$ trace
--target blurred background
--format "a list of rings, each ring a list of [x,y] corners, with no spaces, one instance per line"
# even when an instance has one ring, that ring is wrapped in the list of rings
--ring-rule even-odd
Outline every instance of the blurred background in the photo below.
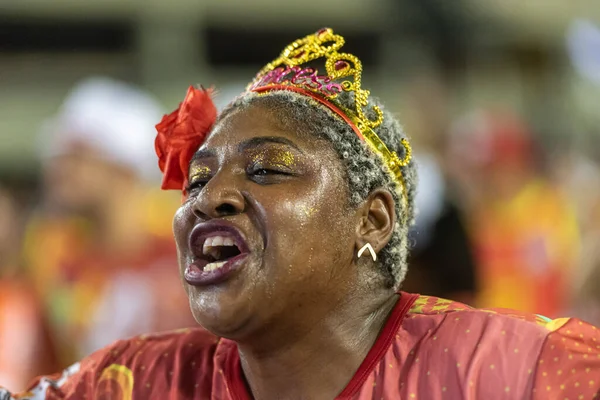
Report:
[[[153,151],[154,127],[164,113],[174,110],[190,84],[214,85],[220,91],[216,101],[221,107],[239,93],[263,64],[276,57],[286,44],[326,25],[347,38],[347,51],[358,55],[367,69],[362,82],[399,116],[412,139],[421,178],[410,274],[403,290],[452,298],[480,307],[509,307],[553,317],[574,315],[600,325],[600,130],[600,4],[595,0],[496,0],[310,0],[283,3],[270,0],[170,1],[107,0],[94,2],[19,0],[0,4],[0,384],[20,389],[33,375],[55,371],[114,340],[140,333],[194,325],[178,279],[170,223],[180,195],[158,191],[160,177]]]

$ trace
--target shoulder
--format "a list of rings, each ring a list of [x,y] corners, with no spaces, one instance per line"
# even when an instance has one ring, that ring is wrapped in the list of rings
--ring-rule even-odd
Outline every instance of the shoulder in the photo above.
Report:
[[[441,323],[456,322],[460,322],[460,325],[479,324],[485,322],[488,328],[494,328],[501,324],[507,329],[529,329],[534,331],[545,332],[556,323],[542,315],[524,313],[516,310],[496,308],[492,309],[478,309],[455,301],[429,296],[421,296],[416,299],[407,315],[407,320],[414,319],[435,320]]]
[[[541,316],[503,309],[475,309],[463,304],[433,297],[421,296],[415,301],[402,327],[409,335],[418,337],[418,346],[434,356],[438,362],[446,360],[447,365],[456,365],[456,376],[461,377],[462,384],[469,387],[484,398],[494,391],[515,393],[542,393],[550,397],[539,397],[549,399],[561,392],[573,390],[572,395],[589,394],[593,395],[600,391],[600,329],[577,319],[565,318],[551,320]],[[469,374],[461,375],[461,367],[469,365]],[[479,377],[472,381],[466,375]]]
[[[112,395],[117,384],[118,391],[145,398],[151,390],[153,394],[166,394],[174,388],[181,391],[193,393],[200,384],[203,390],[210,390],[213,370],[213,358],[219,341],[217,337],[202,329],[190,329],[192,328],[153,334],[137,336],[130,339],[118,341],[90,355],[59,374],[37,378],[25,393],[16,397],[20,399],[36,399],[97,398]],[[185,388],[185,384],[191,384],[193,388]]]
[[[140,335],[129,339],[117,341],[103,351],[107,352],[109,350],[112,355],[117,358],[125,358],[138,357],[146,353],[156,355],[161,352],[170,350],[187,352],[192,350],[197,351],[213,351],[220,338],[203,329],[199,328],[186,328],[169,331]]]
[[[423,344],[442,351],[451,356],[455,354],[461,358],[475,357],[483,362],[489,359],[499,358],[503,354],[512,356],[511,362],[526,359],[530,362],[536,357],[551,331],[553,322],[541,316],[526,314],[511,310],[501,309],[476,309],[461,303],[429,296],[419,296],[406,316],[403,327],[408,333],[421,338]],[[498,364],[490,360],[489,364],[493,370]],[[503,358],[502,362],[509,362],[509,358]]]
[[[487,338],[496,340],[498,344],[505,343],[516,343],[520,341],[526,341],[531,344],[535,343],[542,344],[555,335],[567,336],[576,330],[578,335],[584,335],[584,330],[592,341],[598,340],[600,346],[600,338],[594,337],[600,333],[598,328],[574,318],[568,318],[550,319],[541,315],[526,313],[514,310],[497,308],[489,309],[477,309],[461,303],[430,296],[419,296],[415,301],[406,316],[405,326],[409,327],[430,326],[434,325],[439,333],[450,332],[456,334],[460,333],[459,329],[465,329],[464,334],[473,332],[486,333],[478,340],[483,340]]]
[[[149,376],[157,373],[173,376],[175,371],[200,370],[210,375],[212,371],[212,358],[220,339],[201,328],[189,328],[172,331],[142,335],[126,340],[119,341],[90,357],[92,363],[97,363],[95,368],[100,377],[106,369],[118,365],[123,370],[128,370],[132,375]]]
[[[551,321],[545,326],[548,332],[536,358],[536,362],[533,368],[534,382],[532,392],[537,393],[538,399],[558,398],[559,394],[565,398],[600,398],[600,329],[580,320],[572,318],[564,318]]]

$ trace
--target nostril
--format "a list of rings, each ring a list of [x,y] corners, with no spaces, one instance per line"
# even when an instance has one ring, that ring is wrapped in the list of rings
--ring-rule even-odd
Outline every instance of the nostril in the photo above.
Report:
[[[232,215],[237,213],[236,207],[231,204],[227,203],[223,203],[216,208],[216,211],[221,215]]]
[[[204,213],[197,209],[194,209],[193,212],[194,216],[197,218],[204,220],[208,219],[205,213]]]

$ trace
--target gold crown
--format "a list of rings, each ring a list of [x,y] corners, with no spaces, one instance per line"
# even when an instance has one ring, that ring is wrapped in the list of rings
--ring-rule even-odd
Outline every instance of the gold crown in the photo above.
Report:
[[[381,157],[395,180],[400,186],[402,193],[402,200],[406,206],[407,195],[401,168],[410,162],[412,155],[410,144],[405,138],[401,139],[401,144],[405,150],[404,158],[400,159],[396,152],[390,150],[374,131],[383,121],[383,114],[380,108],[374,104],[371,109],[374,119],[370,119],[367,114],[369,91],[361,87],[362,63],[355,55],[337,52],[346,43],[343,37],[335,34],[331,28],[324,28],[315,33],[295,41],[286,47],[278,58],[266,65],[249,85],[248,90],[262,93],[274,90],[292,90],[311,96],[334,111],[348,123],[361,139],[365,141],[372,150]],[[342,91],[354,93],[354,105],[351,109],[344,106],[336,99]],[[325,59],[326,76],[318,75],[318,70],[305,65],[321,58]]]

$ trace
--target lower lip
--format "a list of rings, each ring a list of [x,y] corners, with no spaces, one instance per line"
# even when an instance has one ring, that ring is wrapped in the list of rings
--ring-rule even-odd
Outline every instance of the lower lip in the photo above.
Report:
[[[227,261],[223,266],[215,270],[209,271],[204,271],[203,268],[206,262],[200,261],[196,261],[187,266],[184,274],[184,278],[187,283],[193,286],[205,286],[214,285],[225,281],[231,277],[234,273],[242,267],[249,253],[245,253],[236,256]]]

